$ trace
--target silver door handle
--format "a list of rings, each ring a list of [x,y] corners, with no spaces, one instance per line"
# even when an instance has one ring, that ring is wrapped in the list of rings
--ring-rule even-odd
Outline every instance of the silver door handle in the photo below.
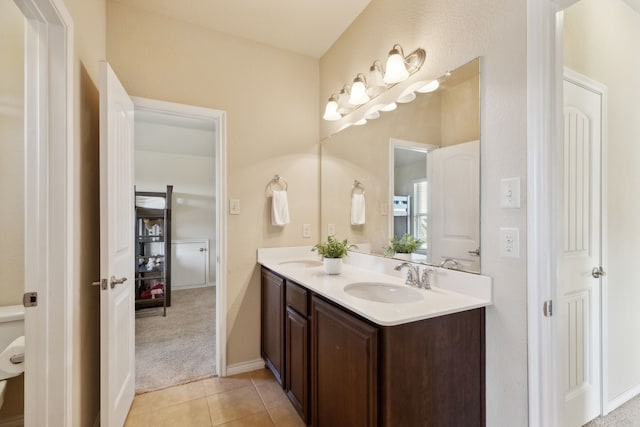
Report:
[[[480,248],[477,249],[473,251],[468,251],[468,253],[473,255],[480,256]]]
[[[114,276],[111,276],[110,283],[111,288],[113,289],[116,285],[121,284],[122,284],[127,281],[127,278],[125,277],[118,279]]]
[[[591,273],[594,278],[599,278],[606,275],[606,272],[599,266],[600,267],[595,267],[593,268]]]

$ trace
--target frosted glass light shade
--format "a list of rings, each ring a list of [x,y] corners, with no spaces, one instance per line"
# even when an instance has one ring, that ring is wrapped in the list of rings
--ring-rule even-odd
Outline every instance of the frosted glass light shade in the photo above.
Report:
[[[366,89],[364,77],[359,74],[354,80],[351,90],[349,101],[350,104],[355,105],[361,105],[367,103],[370,99],[366,92]]]
[[[377,60],[370,68],[370,70],[367,81],[368,81],[367,93],[370,97],[374,97],[378,95],[386,89],[386,85],[384,81],[383,74],[381,68],[381,66]]]
[[[350,92],[348,85],[340,91],[338,98],[338,105],[337,112],[343,115],[347,114],[353,110],[353,105],[349,104]]]
[[[328,103],[327,103],[323,117],[324,120],[331,121],[339,120],[341,118],[341,114],[337,112],[338,107],[337,98],[334,94],[329,99]]]
[[[394,84],[405,80],[409,77],[409,73],[406,67],[405,60],[398,48],[394,47],[389,53],[386,65],[386,71],[384,77],[384,82],[387,84]]]

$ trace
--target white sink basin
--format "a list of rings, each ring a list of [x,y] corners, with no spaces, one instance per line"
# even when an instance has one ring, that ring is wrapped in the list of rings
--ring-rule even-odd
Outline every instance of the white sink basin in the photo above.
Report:
[[[279,265],[291,267],[301,268],[314,267],[322,265],[322,262],[317,260],[306,260],[302,259],[300,260],[292,260],[280,262]]]
[[[345,286],[344,291],[348,294],[354,297],[374,302],[389,303],[408,303],[420,301],[424,298],[421,292],[404,285],[400,285],[378,282],[357,282]]]

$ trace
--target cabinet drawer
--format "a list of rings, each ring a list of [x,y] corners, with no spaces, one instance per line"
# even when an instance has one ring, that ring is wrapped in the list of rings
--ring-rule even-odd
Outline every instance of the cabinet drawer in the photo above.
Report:
[[[286,284],[286,303],[292,308],[305,317],[308,316],[308,291],[304,288],[298,285],[293,282],[287,281]]]

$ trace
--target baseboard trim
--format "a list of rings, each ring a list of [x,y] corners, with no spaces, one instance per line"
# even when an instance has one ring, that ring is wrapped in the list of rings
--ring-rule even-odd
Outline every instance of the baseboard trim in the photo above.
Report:
[[[183,290],[199,288],[215,287],[215,283],[210,283],[206,284],[202,284],[186,285],[182,285],[178,286],[172,285],[172,291],[176,291]]]
[[[23,427],[24,425],[24,417],[22,416],[16,416],[8,418],[7,418],[0,420],[0,427]]]
[[[252,361],[243,362],[227,366],[227,376],[235,375],[265,368],[265,364],[264,359],[260,358]]]
[[[630,400],[640,394],[640,385],[637,385],[607,403],[607,413],[611,412]]]

